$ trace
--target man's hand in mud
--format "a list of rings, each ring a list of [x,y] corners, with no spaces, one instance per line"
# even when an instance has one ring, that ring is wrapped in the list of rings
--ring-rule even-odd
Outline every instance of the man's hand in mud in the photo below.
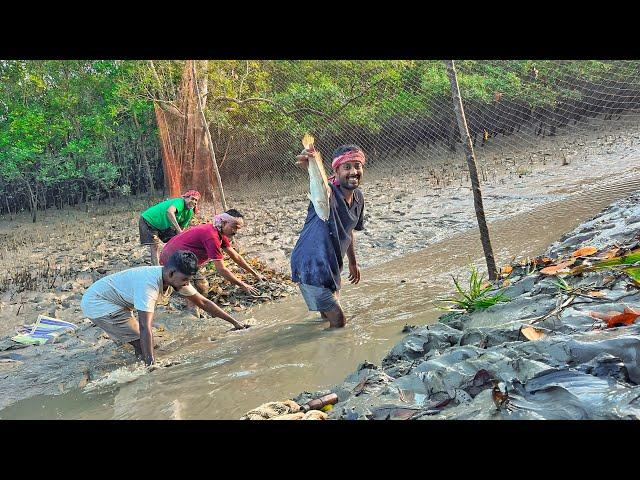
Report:
[[[248,324],[244,324],[238,323],[237,326],[236,324],[232,330],[233,331],[242,330],[250,328],[250,325]]]
[[[309,159],[314,157],[315,151],[314,149],[310,150],[305,149],[296,157],[297,161],[297,165],[305,170],[307,170],[308,166],[308,163]]]
[[[261,282],[265,281],[265,277],[262,275],[258,273],[255,275],[255,279],[256,278],[258,282]]]
[[[359,283],[361,275],[360,270],[357,264],[351,264],[350,262],[349,267],[349,274],[348,279],[352,284],[356,284]]]
[[[257,296],[261,295],[261,292],[256,288],[252,286],[245,283],[246,284],[243,284],[241,288],[250,295]]]

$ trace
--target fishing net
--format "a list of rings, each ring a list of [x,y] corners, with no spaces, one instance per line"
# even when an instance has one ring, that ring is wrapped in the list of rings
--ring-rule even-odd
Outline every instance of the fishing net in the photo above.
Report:
[[[193,61],[187,61],[184,68],[178,96],[175,102],[155,101],[154,106],[157,120],[162,152],[162,159],[165,176],[165,186],[169,195],[173,197],[180,196],[183,191],[193,189],[200,191],[204,200],[213,204],[216,214],[223,211],[222,195],[218,187],[214,168],[215,160],[212,155],[202,116],[198,108],[197,89]]]

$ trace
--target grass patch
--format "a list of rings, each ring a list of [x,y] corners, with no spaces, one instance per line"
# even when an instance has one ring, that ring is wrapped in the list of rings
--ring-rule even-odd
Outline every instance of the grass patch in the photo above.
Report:
[[[480,275],[476,267],[471,265],[470,277],[468,284],[468,289],[464,289],[456,277],[452,277],[457,292],[454,296],[441,299],[440,301],[448,305],[444,306],[437,306],[442,310],[461,313],[470,313],[477,310],[485,309],[500,302],[507,302],[511,300],[500,291],[490,294],[490,291],[495,288],[490,284],[484,281],[484,274]]]

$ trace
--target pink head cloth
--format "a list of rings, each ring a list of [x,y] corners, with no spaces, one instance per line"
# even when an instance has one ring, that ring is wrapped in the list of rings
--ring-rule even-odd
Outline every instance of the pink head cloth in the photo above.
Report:
[[[213,223],[215,227],[219,227],[220,229],[222,221],[237,223],[240,219],[241,221],[241,217],[235,217],[225,212],[221,214],[214,216],[214,220]]]
[[[350,161],[354,162],[358,161],[364,165],[366,160],[363,152],[356,150],[348,151],[332,160],[332,167],[335,171],[342,164]]]
[[[182,194],[182,197],[193,197],[199,200],[200,200],[201,195],[199,191],[195,190],[189,190]]]
[[[197,199],[198,200],[200,200],[201,195],[199,191],[195,190],[189,190],[182,194],[183,199],[184,198],[189,197],[193,197]],[[199,210],[197,206],[193,209],[195,214],[199,214]]]
[[[366,160],[365,156],[363,152],[359,150],[350,150],[332,160],[332,168],[337,171],[338,167],[342,164],[348,162],[359,162],[364,165]],[[329,179],[334,185],[339,186],[339,182],[334,174]]]

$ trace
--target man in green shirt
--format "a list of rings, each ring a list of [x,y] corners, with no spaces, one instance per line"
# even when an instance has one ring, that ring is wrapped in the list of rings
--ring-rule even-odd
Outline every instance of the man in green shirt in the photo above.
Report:
[[[182,195],[182,197],[166,200],[155,205],[142,212],[139,222],[140,245],[150,245],[151,261],[152,265],[159,266],[160,242],[166,242],[173,237],[188,227],[195,211],[197,211],[197,203],[201,196],[199,192],[195,190],[189,190]]]

